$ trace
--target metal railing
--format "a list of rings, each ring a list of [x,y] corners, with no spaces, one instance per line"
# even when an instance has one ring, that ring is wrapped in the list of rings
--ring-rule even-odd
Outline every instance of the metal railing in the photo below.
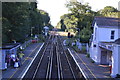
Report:
[[[20,47],[23,49],[24,49],[31,43],[31,39],[27,41],[26,40],[23,44],[22,43]]]

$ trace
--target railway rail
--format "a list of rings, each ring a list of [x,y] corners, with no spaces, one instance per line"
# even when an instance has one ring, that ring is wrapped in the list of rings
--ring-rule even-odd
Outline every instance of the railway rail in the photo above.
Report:
[[[71,80],[75,80],[84,79],[84,78],[81,73],[79,69],[74,61],[65,47],[63,46],[61,38],[59,35],[50,35],[50,37],[48,39],[45,43],[43,47],[36,58],[33,62],[31,66],[23,78],[24,79],[28,78],[33,80],[36,79],[42,79],[51,80],[55,79],[60,80],[68,79]]]

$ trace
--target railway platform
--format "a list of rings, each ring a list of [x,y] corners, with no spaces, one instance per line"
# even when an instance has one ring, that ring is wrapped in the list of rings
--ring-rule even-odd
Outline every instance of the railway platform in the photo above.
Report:
[[[76,63],[80,70],[84,78],[86,78],[86,80],[102,80],[110,78],[109,79],[111,80],[110,77],[110,71],[108,66],[104,65],[100,65],[93,63],[92,63],[90,58],[87,58],[85,54],[81,54],[77,53],[73,50],[68,48],[68,50],[70,53],[72,57]],[[43,45],[42,43],[32,43],[34,44],[30,44],[24,51],[25,55],[23,60],[22,62],[22,66],[19,68],[11,68],[11,67],[7,69],[8,70],[2,72],[2,76],[3,80],[6,79],[8,79],[21,78],[30,65],[30,64],[34,59],[37,53],[39,53],[40,50]],[[66,56],[62,55],[64,51],[62,53],[62,49],[61,45],[63,44],[57,46],[56,43],[57,40],[58,39],[53,37],[53,38],[54,39],[49,41],[51,42],[52,41],[55,46],[56,45],[56,50],[58,51],[57,54],[57,58],[54,58],[58,60],[63,59],[65,59],[65,58],[62,58]],[[61,64],[62,65],[58,67],[61,67],[63,65],[64,68],[62,68],[66,70],[63,70],[64,72],[65,74],[65,72],[68,68],[67,69],[65,68],[65,64],[62,63],[63,61],[61,63],[59,63],[59,65]],[[48,53],[48,51],[49,51],[51,47],[51,46],[49,42],[48,50],[47,47],[45,51],[44,49],[44,52],[47,51],[46,53]],[[55,54],[55,49],[54,49],[53,50],[53,54]],[[49,54],[46,54],[45,57],[48,57]],[[43,70],[41,69],[45,67],[43,66],[41,66],[40,69]],[[58,52],[60,56],[61,54],[61,56],[58,57]],[[46,60],[46,58],[43,59]],[[72,68],[71,66],[70,70]],[[67,77],[69,77],[68,74]],[[64,47],[66,48],[65,45]],[[59,41],[61,41],[60,39]],[[53,45],[53,49],[54,47]],[[40,58],[39,56],[38,58]],[[67,57],[66,60],[67,59],[68,59]],[[64,61],[65,62],[67,60]],[[71,62],[73,62],[72,60]],[[36,64],[35,62],[34,64]],[[75,72],[77,72],[76,70]],[[73,67],[73,64],[72,65]],[[34,66],[33,67],[34,69]],[[40,72],[39,73],[40,75]]]
[[[23,51],[25,55],[24,56],[22,60],[22,66],[17,68],[10,67],[6,69],[8,70],[2,71],[2,78],[3,80],[6,79],[4,80],[11,79],[18,78],[16,79],[21,78],[21,74],[23,74],[25,70],[29,65],[31,61],[36,54],[38,50],[39,50],[42,45],[42,43],[35,43],[31,44]]]
[[[108,79],[113,80],[110,76],[110,70],[108,65],[101,65],[93,63],[92,62],[90,58],[86,57],[86,55],[84,54],[76,53],[73,49],[69,48],[71,49],[68,48],[68,50],[73,58],[74,58],[75,61],[79,67],[79,68],[84,76],[85,77],[89,80],[93,79],[96,80],[101,80]]]

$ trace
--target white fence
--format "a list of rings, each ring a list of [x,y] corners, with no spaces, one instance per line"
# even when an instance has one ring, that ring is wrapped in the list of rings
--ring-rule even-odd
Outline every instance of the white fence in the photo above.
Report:
[[[82,50],[84,47],[87,53],[89,52],[89,48],[88,43],[84,43],[76,42],[76,44],[78,48],[78,49]]]
[[[27,41],[26,41],[22,44],[21,44],[20,48],[23,49],[25,49],[27,46],[28,45],[31,43],[31,39]]]

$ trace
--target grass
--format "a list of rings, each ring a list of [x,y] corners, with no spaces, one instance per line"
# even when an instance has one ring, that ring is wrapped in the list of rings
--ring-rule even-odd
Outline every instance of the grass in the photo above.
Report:
[[[82,46],[82,50],[81,51],[82,53],[86,53],[86,47],[84,46]]]
[[[75,46],[69,46],[72,47],[76,52],[81,53],[82,53],[86,54],[87,52],[86,51],[86,47],[84,46],[83,45],[81,50],[77,48],[79,47]],[[88,55],[88,54],[87,53],[87,55]]]
[[[91,62],[94,63],[95,63],[95,61],[91,59]]]
[[[38,42],[40,43],[45,41],[45,38],[41,33],[38,38],[39,39]]]
[[[80,50],[76,47],[78,46],[71,46],[76,52],[80,52]]]
[[[88,53],[87,52],[86,57],[90,58],[90,54]]]
[[[82,50],[78,49],[78,47],[76,46],[71,46],[71,43],[76,41],[79,37],[68,38],[70,39],[67,38],[68,32],[64,32],[61,31],[57,32],[57,33],[62,36],[64,40],[67,40],[66,43],[68,47],[72,47],[75,51],[81,53],[86,53],[84,54],[88,53],[86,51],[86,46],[82,46]],[[75,33],[71,33],[71,34],[75,35]]]

